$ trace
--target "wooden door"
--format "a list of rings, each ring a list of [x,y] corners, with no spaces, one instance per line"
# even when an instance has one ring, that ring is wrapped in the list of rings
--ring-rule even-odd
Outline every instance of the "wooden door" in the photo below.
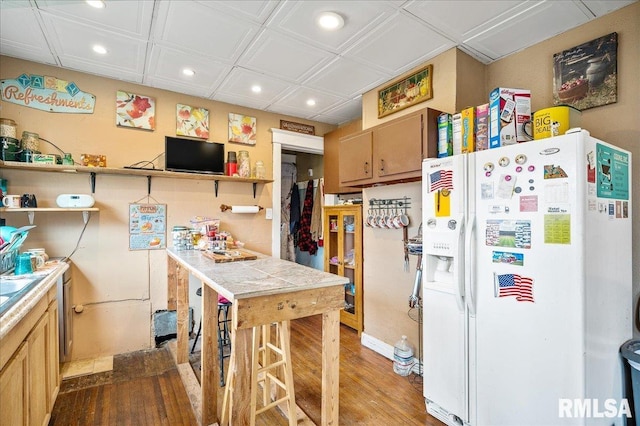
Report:
[[[28,383],[28,362],[27,357],[28,351],[26,343],[23,343],[16,352],[12,359],[6,364],[0,375],[0,425],[24,426],[28,425],[29,412]]]
[[[59,390],[60,381],[59,352],[58,317],[58,303],[57,299],[53,299],[49,306],[48,311],[47,344],[47,349],[46,360],[48,371],[48,378],[47,401],[48,412],[51,413]]]
[[[46,352],[48,337],[47,333],[49,324],[49,318],[48,313],[45,313],[38,322],[27,338],[28,360],[29,394],[29,424],[32,426],[44,426],[48,420],[48,399],[47,395],[48,387],[48,372],[46,356]]]
[[[395,120],[375,128],[373,133],[374,159],[376,176],[384,180],[388,177],[396,179],[398,175],[409,173],[421,173],[422,157],[422,113],[416,113]]]

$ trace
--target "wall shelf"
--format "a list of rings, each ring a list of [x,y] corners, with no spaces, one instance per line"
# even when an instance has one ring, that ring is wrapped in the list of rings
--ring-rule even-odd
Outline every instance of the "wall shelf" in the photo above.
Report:
[[[15,169],[19,170],[49,172],[74,173],[80,173],[89,174],[91,179],[91,193],[95,193],[95,179],[97,174],[105,174],[148,177],[148,193],[151,192],[151,177],[181,179],[204,180],[210,180],[214,181],[215,187],[215,196],[217,197],[219,182],[228,182],[253,183],[253,196],[256,197],[256,190],[257,184],[264,184],[273,182],[273,180],[235,177],[231,176],[203,174],[198,173],[176,172],[162,170],[148,169],[115,168],[61,165],[24,163],[23,162],[0,161],[0,168]]]
[[[35,213],[38,212],[82,212],[84,224],[88,222],[91,212],[98,212],[100,209],[95,207],[91,208],[10,208],[2,207],[0,209],[0,213],[17,213],[26,212],[28,216],[30,225],[33,225],[34,221]]]

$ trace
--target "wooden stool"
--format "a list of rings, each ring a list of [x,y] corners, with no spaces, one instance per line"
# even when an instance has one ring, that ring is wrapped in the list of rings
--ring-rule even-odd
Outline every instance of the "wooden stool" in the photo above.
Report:
[[[289,320],[271,324],[267,324],[253,328],[251,387],[250,426],[255,426],[256,415],[275,407],[283,402],[287,402],[287,410],[290,426],[297,426],[297,419],[293,377],[290,346],[290,337]],[[233,378],[234,360],[232,356],[229,368],[222,409],[222,424],[228,424],[230,411],[229,401],[234,388]],[[262,407],[258,408],[257,399],[257,388],[261,383],[263,390],[263,396]]]

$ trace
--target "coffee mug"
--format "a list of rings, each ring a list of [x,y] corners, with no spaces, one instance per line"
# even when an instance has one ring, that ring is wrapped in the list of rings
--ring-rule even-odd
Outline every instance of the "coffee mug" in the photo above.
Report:
[[[33,262],[32,266],[35,266],[34,269],[40,269],[44,267],[45,265],[45,258],[44,254],[40,253],[36,253],[31,251],[28,251],[25,253],[29,253]]]
[[[2,203],[4,207],[11,208],[20,208],[21,206],[21,196],[19,195],[7,195],[2,198]]]
[[[28,252],[40,255],[42,255],[45,261],[45,262],[49,260],[49,257],[44,248],[31,248],[33,249],[29,249]]]
[[[405,214],[397,214],[393,219],[393,224],[394,228],[399,229],[405,227],[409,225],[409,217]]]

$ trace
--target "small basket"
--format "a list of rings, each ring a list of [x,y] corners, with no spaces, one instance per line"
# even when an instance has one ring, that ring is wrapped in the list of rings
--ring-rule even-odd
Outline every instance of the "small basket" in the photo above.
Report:
[[[17,247],[9,251],[1,254],[0,255],[0,274],[4,274],[10,271],[15,268],[16,259],[18,254],[18,249]]]

